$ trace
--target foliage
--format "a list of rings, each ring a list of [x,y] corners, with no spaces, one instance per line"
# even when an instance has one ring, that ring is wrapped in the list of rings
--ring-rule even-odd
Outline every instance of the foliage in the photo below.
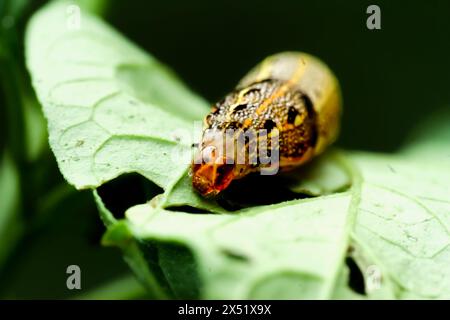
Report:
[[[273,200],[272,204],[259,204],[258,194],[262,179],[248,187],[256,188],[255,205],[237,201],[237,207],[201,198],[192,191],[188,175],[189,164],[174,162],[171,155],[176,154],[181,158],[190,158],[192,141],[178,136],[179,129],[191,130],[191,123],[208,111],[205,101],[188,90],[170,70],[96,17],[85,12],[81,28],[74,30],[66,27],[65,2],[47,6],[34,15],[27,28],[26,45],[27,66],[48,123],[50,145],[63,175],[69,183],[79,189],[92,189],[102,218],[108,228],[102,243],[120,247],[129,265],[154,298],[263,299],[430,298],[450,298],[450,217],[449,157],[448,123],[431,135],[422,135],[401,151],[391,154],[332,150],[309,166],[281,179],[266,181],[265,189],[285,188],[291,199]],[[119,210],[106,198],[118,177],[135,172],[149,181],[150,192],[144,200]],[[364,279],[363,289],[357,289],[350,283],[359,271]],[[119,195],[127,199],[127,188],[121,188]],[[231,194],[226,201],[236,200]]]

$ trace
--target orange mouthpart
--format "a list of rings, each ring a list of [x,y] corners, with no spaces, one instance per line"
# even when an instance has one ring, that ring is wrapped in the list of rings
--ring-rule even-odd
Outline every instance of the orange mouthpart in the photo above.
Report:
[[[193,164],[193,177],[192,179],[194,188],[201,194],[204,196],[212,195],[216,195],[223,190],[228,187],[231,182],[234,178],[234,165],[230,164],[222,163],[205,163],[201,164]]]

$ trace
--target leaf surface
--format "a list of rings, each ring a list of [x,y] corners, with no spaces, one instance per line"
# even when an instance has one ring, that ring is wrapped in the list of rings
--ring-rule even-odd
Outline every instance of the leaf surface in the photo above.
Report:
[[[272,299],[421,298],[450,298],[450,235],[450,172],[449,163],[438,157],[424,155],[442,155],[443,147],[450,151],[448,140],[433,141],[438,132],[416,144],[426,147],[409,147],[396,154],[341,151],[330,152],[304,168],[288,175],[285,187],[296,195],[293,200],[267,205],[258,205],[232,212],[217,203],[202,198],[193,192],[188,173],[188,162],[174,161],[174,156],[189,159],[192,139],[184,139],[186,130],[192,133],[192,121],[199,119],[207,110],[205,101],[193,94],[167,69],[98,19],[85,12],[81,28],[73,31],[65,26],[64,3],[50,4],[35,15],[28,27],[26,44],[28,65],[48,122],[50,143],[61,170],[68,182],[79,188],[95,188],[125,173],[137,172],[164,189],[164,193],[128,209],[124,219],[116,219],[97,192],[96,199],[101,215],[108,228],[103,244],[119,246],[131,268],[156,298]],[[355,271],[362,274],[364,292],[357,294],[351,284]],[[189,213],[186,208],[203,209],[212,213]],[[356,270],[345,263],[349,257],[356,262]],[[275,192],[276,187],[268,183],[264,187]]]

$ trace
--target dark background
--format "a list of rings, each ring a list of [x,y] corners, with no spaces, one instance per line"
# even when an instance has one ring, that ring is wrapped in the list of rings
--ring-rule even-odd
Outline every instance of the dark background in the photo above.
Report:
[[[132,40],[175,70],[190,87],[212,103],[231,90],[242,76],[266,56],[285,50],[299,50],[314,54],[322,59],[333,69],[341,83],[344,101],[344,115],[339,146],[354,149],[390,152],[400,148],[411,130],[435,111],[450,107],[450,1],[340,1],[286,0],[266,1],[170,0],[166,1],[122,0],[104,0],[104,18]],[[19,238],[0,244],[0,249],[8,247],[11,253],[0,269],[0,298],[58,298],[71,297],[105,286],[124,276],[131,276],[118,250],[101,247],[99,243],[104,230],[89,191],[77,192],[63,181],[48,145],[33,160],[26,157],[25,112],[20,98],[27,94],[34,103],[36,112],[40,113],[41,107],[36,103],[24,65],[23,37],[26,21],[46,0],[0,0],[0,151],[9,154],[16,167],[20,196],[16,214],[23,230]],[[82,269],[82,292],[71,292],[65,287],[66,266],[77,263]],[[371,3],[381,6],[381,30],[368,30],[366,9]],[[8,28],[1,23],[7,15],[14,17],[16,24]],[[133,297],[146,297],[138,292]]]
[[[324,60],[334,71],[341,83],[344,101],[343,129],[339,142],[340,146],[367,150],[392,151],[400,147],[409,130],[434,110],[449,107],[450,97],[450,1],[316,1],[287,0],[265,1],[188,1],[184,0],[150,1],[122,1],[111,8],[108,18],[116,27],[148,51],[170,66],[197,92],[213,102],[233,88],[242,76],[267,55],[286,50],[298,50],[314,54]],[[381,7],[381,30],[369,30],[366,26],[366,9],[371,3]]]

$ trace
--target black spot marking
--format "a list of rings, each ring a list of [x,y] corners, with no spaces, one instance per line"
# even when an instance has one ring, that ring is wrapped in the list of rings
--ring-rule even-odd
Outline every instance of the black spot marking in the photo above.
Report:
[[[288,118],[287,120],[289,124],[294,124],[296,118],[299,113],[293,106],[290,106],[288,112]]]
[[[316,113],[314,109],[314,105],[312,101],[309,96],[305,93],[301,92],[301,98],[308,113],[308,117],[312,123],[311,124],[312,129],[311,132],[310,142],[313,147],[317,144],[318,136],[318,131],[316,121],[317,120]]]
[[[245,104],[239,104],[241,105],[236,105],[238,106],[234,107],[232,112],[234,113],[245,109],[247,108],[247,105]]]
[[[237,129],[241,127],[241,123],[234,121],[235,122],[230,122],[226,125],[226,129],[236,130]]]
[[[301,94],[301,99],[302,99],[305,106],[309,115],[313,115],[315,114],[313,102],[312,101],[308,95],[304,93]]]
[[[264,129],[265,129],[269,132],[270,132],[276,127],[276,123],[272,120],[269,119],[265,121],[263,125]]]

